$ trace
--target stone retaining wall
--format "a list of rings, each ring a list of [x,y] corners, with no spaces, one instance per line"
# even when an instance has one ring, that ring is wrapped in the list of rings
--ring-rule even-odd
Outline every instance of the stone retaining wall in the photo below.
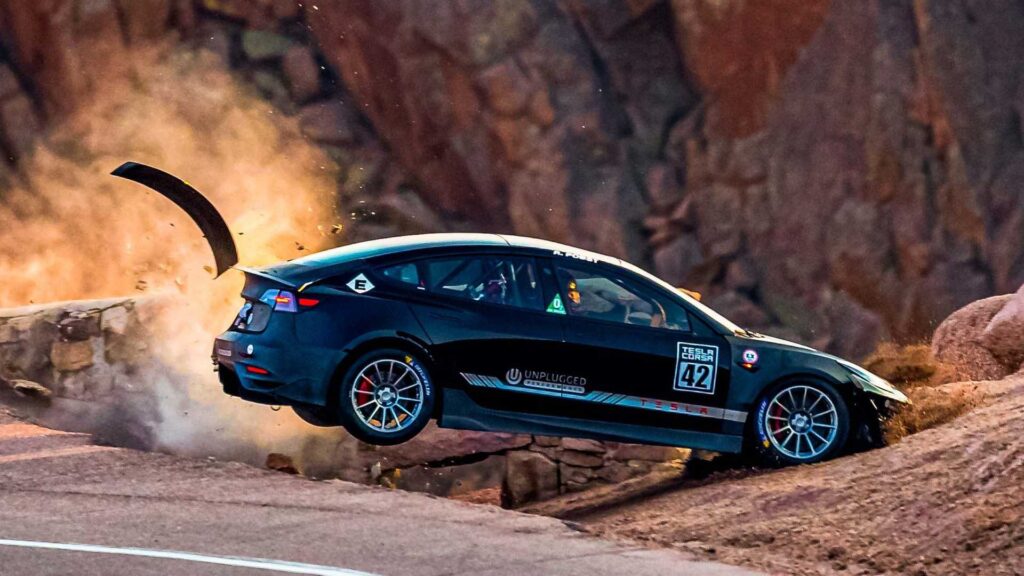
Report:
[[[99,434],[104,442],[180,453],[180,446],[164,440],[169,424],[161,406],[171,391],[154,386],[154,381],[170,382],[170,387],[198,386],[215,398],[212,404],[178,402],[172,426],[194,427],[209,421],[213,429],[198,434],[222,443],[183,451],[190,455],[232,457],[284,470],[295,469],[314,477],[335,477],[446,496],[469,496],[482,491],[499,495],[504,506],[514,506],[603,484],[614,483],[678,464],[688,456],[688,450],[525,435],[453,431],[430,426],[410,442],[395,447],[377,447],[359,443],[339,429],[314,429],[287,415],[249,406],[257,418],[267,420],[265,428],[290,427],[301,440],[279,443],[263,438],[243,438],[254,429],[233,428],[227,412],[243,405],[242,401],[217,395],[215,374],[178,374],[155,358],[152,334],[146,328],[173,303],[158,297],[67,302],[0,311],[0,401],[16,402],[34,417],[51,426]],[[236,453],[225,447],[252,440],[256,448]],[[188,399],[190,390],[179,390],[181,398]],[[218,410],[224,410],[223,425],[218,420]]]

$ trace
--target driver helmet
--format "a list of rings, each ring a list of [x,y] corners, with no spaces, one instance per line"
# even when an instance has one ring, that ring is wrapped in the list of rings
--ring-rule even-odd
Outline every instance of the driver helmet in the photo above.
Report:
[[[579,290],[577,281],[574,277],[570,276],[566,285],[566,294],[568,299],[567,306],[573,311],[578,311],[582,305],[582,296]]]

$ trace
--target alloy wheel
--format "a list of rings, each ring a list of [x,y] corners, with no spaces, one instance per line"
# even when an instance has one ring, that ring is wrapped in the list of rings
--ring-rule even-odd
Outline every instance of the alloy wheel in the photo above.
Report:
[[[779,453],[795,460],[810,460],[826,452],[835,442],[839,427],[839,417],[835,403],[823,390],[807,385],[793,385],[782,389],[772,397],[765,415],[763,424],[770,442]]]
[[[379,432],[392,433],[404,430],[414,423],[422,409],[424,398],[424,384],[418,373],[402,361],[390,359],[380,359],[368,364],[356,376],[356,381],[351,393],[351,400],[356,416],[368,427]]]

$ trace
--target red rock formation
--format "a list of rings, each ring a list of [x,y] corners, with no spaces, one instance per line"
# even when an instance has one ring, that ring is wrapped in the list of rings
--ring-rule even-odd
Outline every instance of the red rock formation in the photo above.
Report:
[[[1019,183],[1024,181],[1024,6],[1013,0],[980,3],[927,0],[842,2],[823,0],[519,0],[469,1],[268,0],[12,1],[0,6],[0,35],[11,76],[0,70],[0,136],[10,158],[28,149],[40,114],[53,118],[101,83],[119,54],[176,27],[190,42],[219,51],[282,109],[301,112],[311,131],[349,171],[342,188],[394,217],[353,227],[354,238],[405,231],[402,206],[409,205],[417,232],[425,226],[510,231],[573,243],[644,262],[669,280],[701,290],[724,312],[845,354],[862,355],[881,337],[920,338],[952,310],[986,295],[1012,291],[1024,281],[1024,210]]]

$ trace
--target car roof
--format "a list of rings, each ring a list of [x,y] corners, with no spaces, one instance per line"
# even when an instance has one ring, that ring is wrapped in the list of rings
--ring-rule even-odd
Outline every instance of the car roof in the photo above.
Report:
[[[607,262],[622,266],[621,260],[566,245],[540,239],[509,235],[477,233],[435,233],[433,234],[409,235],[361,242],[327,250],[299,258],[280,265],[272,266],[272,269],[287,268],[292,270],[318,268],[346,262],[433,248],[488,247],[506,248],[508,247],[552,251],[584,256],[588,259]]]

